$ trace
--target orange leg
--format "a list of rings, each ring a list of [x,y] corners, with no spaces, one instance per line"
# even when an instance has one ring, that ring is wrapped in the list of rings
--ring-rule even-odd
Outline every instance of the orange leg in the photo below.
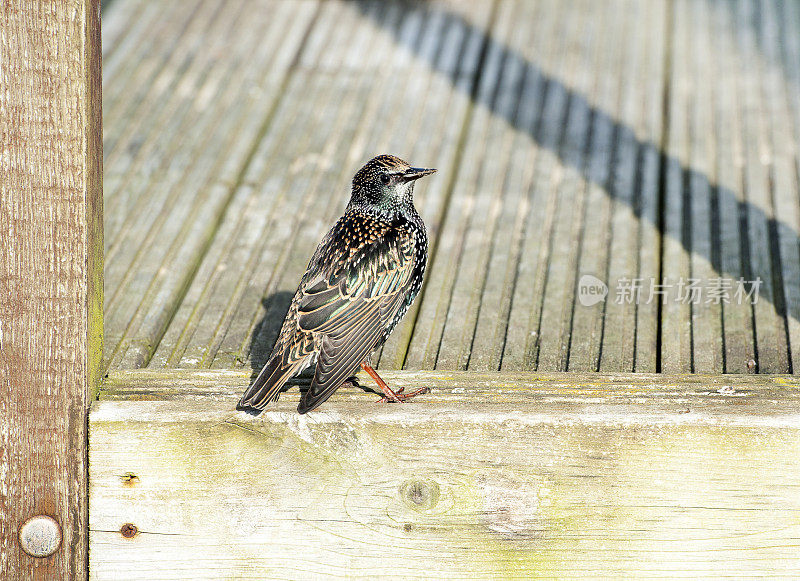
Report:
[[[417,395],[428,392],[430,388],[422,388],[408,394],[402,394],[403,388],[402,388],[396,392],[389,387],[372,367],[363,362],[361,364],[361,368],[369,374],[381,389],[385,396],[377,402],[388,402],[390,401],[400,403]]]

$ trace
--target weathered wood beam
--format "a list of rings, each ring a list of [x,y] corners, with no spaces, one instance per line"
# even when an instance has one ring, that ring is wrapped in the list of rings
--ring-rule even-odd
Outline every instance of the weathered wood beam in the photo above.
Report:
[[[15,0],[0,6],[0,115],[3,136],[0,142],[0,377],[0,578],[12,580],[86,579],[87,575],[87,412],[92,390],[99,382],[102,324],[102,163],[100,37],[100,0],[54,0],[46,2]],[[51,546],[41,538],[20,541],[19,529],[28,518],[46,516],[56,521],[41,521],[54,532]],[[51,555],[36,557],[28,553],[45,553],[54,548]]]
[[[374,404],[375,396],[355,389],[338,391],[319,411],[302,416],[296,414],[297,389],[287,392],[274,407],[257,418],[232,409],[249,376],[246,372],[114,371],[90,417],[91,512],[90,537],[93,578],[201,579],[346,577],[373,578],[697,577],[767,574],[790,577],[800,566],[796,540],[800,532],[800,381],[793,377],[385,372],[385,378],[396,387],[431,386],[434,392],[407,404]]]

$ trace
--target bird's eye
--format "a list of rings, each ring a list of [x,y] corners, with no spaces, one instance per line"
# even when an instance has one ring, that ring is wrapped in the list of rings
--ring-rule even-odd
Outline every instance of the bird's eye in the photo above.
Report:
[[[390,181],[390,176],[386,173],[381,173],[379,177],[380,181],[385,185],[388,185]]]

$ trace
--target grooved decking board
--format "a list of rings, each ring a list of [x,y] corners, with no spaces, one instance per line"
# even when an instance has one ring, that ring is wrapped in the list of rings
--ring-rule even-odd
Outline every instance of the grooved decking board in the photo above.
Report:
[[[775,277],[780,277],[777,257],[772,246],[774,238],[772,230],[776,220],[772,201],[771,158],[772,145],[767,134],[767,102],[779,97],[775,95],[765,95],[763,91],[763,77],[762,54],[760,46],[761,36],[756,29],[760,17],[757,2],[742,0],[732,6],[736,19],[738,48],[740,57],[739,92],[742,99],[742,136],[744,160],[744,173],[743,188],[746,200],[747,240],[749,251],[749,266],[746,280],[761,280],[760,294],[767,300],[760,300],[754,305],[757,364],[761,372],[780,373],[788,370],[787,340],[784,320],[777,311],[783,301],[782,290]]]
[[[661,96],[663,91],[665,51],[663,43],[646,41],[646,37],[665,38],[667,4],[663,3],[633,3],[625,12],[625,31],[621,36],[627,40],[618,48],[621,71],[618,92],[618,117],[624,123],[614,123],[612,115],[601,115],[604,124],[613,126],[614,151],[608,181],[613,199],[608,234],[607,274],[597,276],[608,281],[610,298],[601,306],[587,308],[602,313],[599,369],[604,370],[638,371],[651,372],[656,370],[656,333],[658,318],[657,304],[639,300],[638,304],[621,295],[619,287],[622,280],[651,280],[658,277],[660,237],[658,229],[658,173],[660,168],[658,150],[662,136],[661,111]],[[584,253],[591,257],[602,243],[602,238],[584,235]],[[594,155],[604,162],[602,143]],[[572,344],[579,353],[581,340],[575,337]],[[602,187],[592,186],[595,194],[603,193]],[[594,171],[600,173],[604,169],[601,162]],[[651,24],[647,27],[637,25],[642,20]],[[643,51],[636,49],[644,43]]]
[[[720,274],[736,280],[745,276],[745,266],[746,248],[744,240],[745,234],[741,209],[744,203],[744,197],[741,185],[742,159],[742,145],[740,136],[742,117],[739,112],[740,95],[736,85],[737,73],[737,63],[735,45],[735,30],[730,10],[726,2],[715,2],[713,8],[712,28],[715,41],[715,54],[718,61],[714,124],[715,125],[716,163],[718,170],[718,192],[717,196],[719,239]],[[725,353],[725,372],[743,373],[748,371],[748,362],[755,361],[755,352],[752,307],[749,303],[736,301],[722,304]]]
[[[716,218],[713,185],[718,179],[715,168],[712,162],[715,148],[712,109],[713,101],[712,92],[717,89],[710,83],[702,82],[712,69],[712,40],[710,34],[710,10],[708,4],[695,2],[682,10],[694,26],[688,31],[695,43],[687,72],[693,80],[692,98],[688,123],[690,139],[690,159],[693,170],[688,178],[689,212],[691,216],[690,243],[692,250],[690,269],[690,279],[704,281],[713,279],[719,266],[715,251],[713,222]],[[723,370],[722,303],[690,300],[692,336],[692,371],[704,373],[718,373]],[[691,280],[683,291],[692,293]]]
[[[111,166],[127,167],[123,162],[135,162],[141,144],[150,145],[142,136],[161,127],[161,119],[168,118],[173,112],[170,105],[180,99],[168,100],[186,70],[195,61],[204,38],[212,34],[218,7],[210,2],[203,4],[171,5],[159,10],[157,6],[147,6],[141,15],[141,23],[133,21],[132,30],[120,43],[121,47],[108,58],[108,69],[105,73],[104,98],[104,114],[111,118],[125,119],[124,123],[113,124],[104,129],[104,161]],[[129,42],[137,49],[138,59],[124,58],[131,50]],[[111,190],[107,193],[113,193],[116,182],[107,180]],[[116,83],[109,79],[119,79]]]
[[[797,240],[800,229],[800,188],[797,157],[800,150],[797,139],[800,134],[800,17],[797,3],[783,3],[782,6],[765,5],[766,16],[763,21],[768,42],[764,57],[768,64],[770,93],[777,97],[771,108],[771,129],[774,145],[773,149],[775,190],[774,201],[776,212],[782,219],[776,226],[781,259],[783,291],[787,314],[786,319],[789,342],[789,351],[793,372],[800,364],[800,245]]]
[[[591,115],[589,128],[590,136],[586,146],[584,164],[587,182],[584,186],[584,201],[580,218],[582,229],[577,242],[578,255],[573,285],[579,284],[582,276],[592,276],[601,280],[607,280],[607,264],[609,252],[611,207],[613,203],[610,177],[615,153],[614,125],[607,115]],[[574,306],[571,313],[572,320],[568,336],[568,361],[564,367],[571,370],[596,371],[599,366],[601,341],[603,336],[603,315],[606,305],[604,301],[593,305],[583,305],[578,301]],[[597,52],[593,69],[604,73],[593,77],[591,93],[595,106],[611,112],[618,108],[618,92],[625,82],[621,56],[622,41],[636,36],[625,29],[624,33],[608,37],[609,43]],[[604,19],[613,16],[613,12],[602,11],[599,18],[592,19],[591,39],[603,36],[601,31],[608,26]],[[633,188],[628,182],[619,192],[613,192],[627,197],[628,207]],[[633,328],[629,322],[616,330],[620,339]],[[635,65],[636,59],[632,53],[624,62],[629,65]],[[632,156],[627,156],[626,160],[632,160]],[[627,249],[635,245],[626,244]]]
[[[440,172],[418,184],[416,202],[432,236],[426,285],[408,315],[373,361],[384,369],[759,372],[792,372],[800,347],[800,205],[798,201],[798,137],[800,133],[800,10],[793,2],[701,0],[593,3],[577,0],[555,3],[500,0],[493,2],[227,2],[198,0],[190,2],[113,2],[103,13],[109,32],[105,53],[106,223],[106,365],[112,367],[258,367],[270,350],[295,287],[314,247],[345,206],[350,176],[373,154],[390,152]],[[706,291],[720,277],[735,290],[739,278],[762,281],[757,305],[681,300],[693,279]],[[589,307],[579,300],[586,274],[607,285],[606,299]],[[623,296],[625,280],[638,286],[638,303]]]
[[[460,145],[469,111],[470,99],[456,79],[462,78],[464,84],[473,83],[477,72],[476,34],[460,22],[458,15],[440,9],[419,15],[432,26],[425,42],[418,51],[417,78],[424,78],[428,84],[423,94],[442,95],[442,99],[423,99],[425,106],[417,131],[428,138],[412,140],[415,144],[410,157],[421,161],[415,163],[440,167],[439,173],[418,188],[414,200],[426,222],[430,241],[429,254],[433,254],[442,230],[442,220],[449,202],[450,186],[460,154]],[[409,342],[420,320],[418,309],[421,301],[417,300],[382,349],[378,361],[382,368],[400,369],[413,353],[409,353]],[[479,21],[488,15],[492,5],[484,4],[465,14],[473,21]],[[406,106],[413,110],[417,107],[407,101]],[[431,63],[435,73],[426,70]],[[470,58],[465,55],[466,50],[472,50]]]
[[[643,289],[650,299],[659,305],[662,335],[661,348],[661,370],[669,373],[690,372],[692,367],[691,306],[679,297],[678,281],[688,281],[690,277],[690,249],[691,240],[689,232],[691,216],[689,206],[690,198],[686,173],[691,157],[689,131],[689,101],[693,87],[692,79],[684,72],[692,53],[688,23],[693,21],[686,12],[686,7],[682,8],[673,3],[671,7],[672,28],[670,41],[669,120],[665,142],[664,186],[661,218],[663,226],[663,255],[661,276],[655,281],[647,281],[649,288]]]
[[[110,64],[111,56],[120,46],[131,31],[140,26],[147,26],[148,22],[143,16],[143,9],[147,3],[130,1],[123,3],[109,14],[107,10],[109,2],[101,2],[103,44],[102,49],[102,56],[104,64]]]
[[[487,46],[476,96],[477,105],[473,109],[464,152],[459,165],[466,170],[458,175],[454,183],[451,208],[456,210],[446,217],[445,227],[457,227],[461,234],[455,259],[450,266],[453,275],[447,308],[443,317],[443,329],[436,367],[440,369],[466,369],[470,359],[472,342],[479,308],[479,298],[484,286],[493,235],[498,226],[499,212],[502,201],[504,166],[510,155],[514,133],[507,130],[506,119],[513,118],[520,68],[514,54],[505,54],[501,44],[494,42]],[[491,32],[505,35],[511,27],[517,7],[508,2],[496,11]],[[448,259],[440,253],[451,249],[439,246],[437,254],[432,259],[432,269]],[[473,161],[479,156],[483,156],[483,163]]]

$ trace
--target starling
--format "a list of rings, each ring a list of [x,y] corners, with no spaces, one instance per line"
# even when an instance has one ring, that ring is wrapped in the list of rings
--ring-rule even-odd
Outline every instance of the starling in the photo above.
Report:
[[[297,410],[301,414],[311,411],[323,403],[361,367],[374,379],[384,394],[382,401],[400,402],[426,390],[422,389],[408,394],[392,391],[369,364],[370,355],[382,345],[407,311],[421,288],[427,260],[427,236],[424,224],[413,204],[414,181],[437,170],[411,167],[408,163],[392,155],[379,155],[368,162],[354,175],[350,200],[343,215],[323,239],[313,254],[292,301],[271,355],[254,382],[242,396],[237,409],[258,413],[271,401],[277,400],[284,383],[307,368],[316,366],[310,387],[302,396]]]

